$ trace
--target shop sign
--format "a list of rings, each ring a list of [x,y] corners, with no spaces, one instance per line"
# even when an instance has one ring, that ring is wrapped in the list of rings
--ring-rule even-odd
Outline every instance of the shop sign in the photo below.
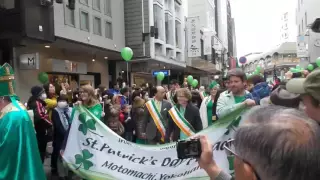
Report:
[[[188,27],[187,31],[188,33],[188,57],[197,57],[201,56],[201,42],[200,25],[200,20],[199,16],[197,17],[190,17],[187,19]]]
[[[32,70],[39,69],[39,53],[33,53],[31,54],[24,54],[20,55],[19,60],[19,68],[22,70]]]
[[[160,70],[156,71],[153,71],[152,74],[153,77],[156,77],[159,72],[163,72],[165,76],[170,76],[170,70]]]
[[[297,57],[300,58],[304,58],[309,57],[309,54],[307,46],[308,46],[308,40],[309,39],[305,38],[305,36],[298,36],[297,41]]]
[[[203,38],[204,46],[204,55],[211,55],[212,53],[212,45],[211,42],[212,44],[211,34],[213,33],[209,32],[204,32]]]
[[[83,74],[87,74],[87,64],[79,62],[70,61],[68,60],[64,60],[52,59],[52,71],[55,72],[70,73]]]

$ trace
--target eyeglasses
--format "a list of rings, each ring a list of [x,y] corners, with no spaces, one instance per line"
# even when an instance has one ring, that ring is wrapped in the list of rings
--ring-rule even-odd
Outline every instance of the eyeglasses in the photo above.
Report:
[[[236,153],[235,154],[234,143],[235,140],[234,139],[230,139],[230,141],[229,139],[225,145],[224,144],[224,149],[228,157],[229,156],[235,156],[243,162],[251,166],[252,169],[257,179],[257,180],[261,180],[260,176],[257,173],[253,166],[247,161],[242,158]]]

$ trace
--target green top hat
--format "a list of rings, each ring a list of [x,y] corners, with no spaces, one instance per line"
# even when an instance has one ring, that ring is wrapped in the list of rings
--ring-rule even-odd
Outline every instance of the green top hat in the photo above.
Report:
[[[12,96],[16,97],[15,90],[15,86],[16,86],[14,78],[14,72],[12,67],[7,63],[4,64],[4,65],[0,67],[0,97],[5,96]]]

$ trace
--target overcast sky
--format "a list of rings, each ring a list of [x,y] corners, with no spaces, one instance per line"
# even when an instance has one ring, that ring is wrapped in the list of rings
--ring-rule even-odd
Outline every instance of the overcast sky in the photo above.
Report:
[[[237,56],[240,57],[251,52],[263,52],[269,50],[280,43],[281,14],[287,11],[288,8],[295,8],[295,2],[297,1],[291,0],[231,0],[232,15],[235,19],[236,32],[237,46]]]

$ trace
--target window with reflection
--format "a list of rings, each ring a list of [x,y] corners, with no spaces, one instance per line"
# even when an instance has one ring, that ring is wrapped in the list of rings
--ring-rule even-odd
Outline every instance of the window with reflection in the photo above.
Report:
[[[154,24],[155,28],[158,28],[158,36],[160,40],[164,40],[163,23],[164,25],[163,13],[163,9],[158,5],[154,4],[153,7],[154,5]]]

